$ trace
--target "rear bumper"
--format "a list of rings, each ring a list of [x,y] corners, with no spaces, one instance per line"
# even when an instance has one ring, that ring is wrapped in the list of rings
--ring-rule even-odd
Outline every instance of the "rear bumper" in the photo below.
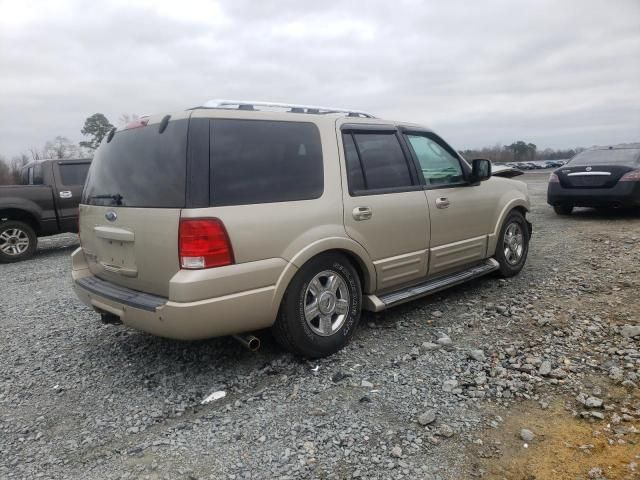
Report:
[[[98,311],[115,314],[128,326],[159,336],[182,340],[192,340],[209,338],[256,330],[268,327],[273,324],[274,318],[272,306],[276,289],[274,285],[193,302],[176,302],[159,296],[151,295],[115,285],[93,276],[86,265],[83,252],[79,247],[72,255],[73,267],[73,288],[82,302]]]
[[[613,188],[566,188],[558,183],[550,183],[548,186],[547,199],[547,203],[552,206],[563,205],[579,207],[627,207],[640,206],[640,182],[618,182]]]

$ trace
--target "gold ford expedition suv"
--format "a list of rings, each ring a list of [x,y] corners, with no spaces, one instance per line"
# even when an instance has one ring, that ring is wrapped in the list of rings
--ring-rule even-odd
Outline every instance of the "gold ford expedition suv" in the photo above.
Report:
[[[527,190],[523,182],[491,176],[491,162],[482,158],[469,163],[433,131],[418,125],[382,120],[365,113],[333,108],[234,101],[215,101],[183,112],[148,117],[109,134],[95,154],[80,204],[80,247],[72,255],[74,289],[81,300],[101,314],[105,321],[119,320],[132,327],[160,336],[186,340],[241,334],[271,327],[277,340],[290,351],[309,357],[327,356],[345,346],[353,336],[363,309],[376,312],[495,271],[504,276],[516,275],[526,262],[531,226],[525,217],[530,205]]]

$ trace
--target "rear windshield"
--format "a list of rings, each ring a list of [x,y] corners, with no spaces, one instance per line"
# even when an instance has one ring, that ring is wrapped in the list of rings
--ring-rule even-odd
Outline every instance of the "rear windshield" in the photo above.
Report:
[[[574,157],[569,162],[571,166],[580,166],[600,164],[622,165],[633,166],[637,164],[640,156],[640,149],[630,148],[625,149],[615,149],[589,150],[581,152]]]
[[[91,165],[83,195],[82,203],[91,205],[137,207],[172,208],[183,208],[185,204],[186,160],[188,119],[171,121],[163,132],[159,134],[159,124],[116,132],[110,143],[104,142],[98,149]]]

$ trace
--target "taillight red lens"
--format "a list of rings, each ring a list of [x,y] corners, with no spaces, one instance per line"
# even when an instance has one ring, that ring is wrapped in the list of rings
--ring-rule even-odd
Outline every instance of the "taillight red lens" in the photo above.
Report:
[[[633,170],[629,172],[628,172],[619,179],[619,181],[640,182],[640,170]]]
[[[233,264],[234,262],[232,247],[224,225],[219,219],[184,219],[180,220],[179,237],[179,252],[181,269],[200,269],[218,267]]]
[[[559,179],[557,175],[555,173],[551,173],[549,179],[549,183],[559,183]]]

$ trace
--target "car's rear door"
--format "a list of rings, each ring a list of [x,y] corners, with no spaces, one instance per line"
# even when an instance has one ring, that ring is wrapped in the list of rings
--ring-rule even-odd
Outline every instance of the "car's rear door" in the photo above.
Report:
[[[73,232],[77,230],[78,220],[78,207],[90,164],[89,159],[85,162],[69,161],[60,160],[53,163],[52,167],[54,177],[55,185],[52,186],[57,210],[60,229],[63,232]]]
[[[406,284],[426,276],[429,244],[429,212],[423,189],[414,166],[395,126],[389,125],[354,125],[344,124],[340,133],[342,163],[345,167],[346,188],[343,188],[344,222],[347,234],[366,249],[375,264],[378,290],[386,290]]]

